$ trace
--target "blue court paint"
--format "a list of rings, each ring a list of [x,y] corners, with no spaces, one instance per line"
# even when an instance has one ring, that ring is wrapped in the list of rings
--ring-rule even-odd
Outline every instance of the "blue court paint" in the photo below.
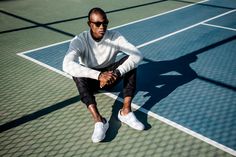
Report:
[[[198,4],[188,8],[183,9],[167,14],[163,16],[159,16],[152,19],[147,20],[130,25],[124,26],[126,27],[119,28],[119,31],[123,34],[124,34],[127,39],[137,46],[148,41],[158,38],[165,35],[176,31],[189,26],[200,22],[228,11],[230,10],[230,9],[223,7],[215,7],[217,6],[211,4],[211,1],[202,4]]]
[[[165,39],[141,48],[140,49],[146,58],[138,68],[138,92],[134,98],[133,102],[153,112],[207,137],[232,149],[236,150],[236,103],[236,97],[235,93],[236,83],[236,67],[235,60],[236,56],[235,49],[236,42],[235,41],[236,32],[202,25],[198,26]],[[167,14],[129,25],[123,27],[117,28],[130,42],[139,45],[152,40],[200,22],[228,11],[235,6],[235,1],[229,0],[223,2],[218,1],[209,1],[205,3],[196,5]],[[69,42],[26,53],[25,55],[62,71],[62,64],[63,58],[69,46]],[[208,22],[218,24],[219,20],[225,26],[233,27],[236,24],[230,20],[235,18],[233,13]]]
[[[232,50],[236,50],[236,32],[215,28],[200,25],[200,26],[145,47],[140,49],[147,58],[145,63],[141,64],[138,69],[138,92],[133,101],[144,108],[184,126],[207,137],[236,150],[236,93],[236,61],[235,63],[236,53]],[[230,37],[234,36],[234,40]]]
[[[61,44],[57,45],[42,49],[38,50],[25,54],[27,56],[39,61],[48,65],[52,67],[62,71],[62,65],[63,59],[69,47],[69,42],[68,42]]]

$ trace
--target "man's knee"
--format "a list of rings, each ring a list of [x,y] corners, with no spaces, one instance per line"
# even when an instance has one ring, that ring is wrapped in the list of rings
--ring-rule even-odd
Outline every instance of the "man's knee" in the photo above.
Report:
[[[92,79],[87,78],[83,78],[73,77],[73,79],[77,87],[80,97],[81,101],[87,106],[90,104],[96,104],[95,97],[94,98],[95,88],[93,84]]]

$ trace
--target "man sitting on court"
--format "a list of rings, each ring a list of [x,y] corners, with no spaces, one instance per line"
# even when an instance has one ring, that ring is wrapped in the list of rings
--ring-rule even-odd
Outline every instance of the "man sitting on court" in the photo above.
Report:
[[[117,82],[123,79],[123,92],[124,100],[122,109],[118,112],[118,119],[122,122],[137,130],[144,130],[144,125],[139,121],[138,121],[131,109],[131,102],[136,89],[136,68],[143,58],[139,50],[125,39],[123,36],[116,31],[111,30],[107,30],[108,20],[105,12],[100,8],[94,8],[89,11],[88,18],[89,31],[85,31],[72,39],[67,53],[64,58],[63,65],[63,70],[72,76],[78,89],[81,100],[86,105],[92,116],[95,122],[95,128],[92,136],[92,140],[94,143],[102,141],[105,137],[106,132],[109,126],[109,124],[106,118],[102,117],[97,108],[97,104],[94,95],[97,90],[102,89],[107,89],[117,84]],[[121,51],[127,55],[125,57],[116,62],[116,56]]]

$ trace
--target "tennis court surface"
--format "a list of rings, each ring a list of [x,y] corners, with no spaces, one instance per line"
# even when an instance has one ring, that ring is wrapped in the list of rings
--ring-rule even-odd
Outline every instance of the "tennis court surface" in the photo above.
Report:
[[[123,5],[118,1],[94,3],[84,2],[49,2],[17,1],[1,1],[1,19],[4,25],[0,26],[1,46],[1,99],[0,113],[1,117],[0,156],[169,156],[236,156],[236,50],[236,0],[221,0],[191,1],[165,0],[163,1],[130,1]],[[105,9],[111,24],[110,28],[118,31],[122,34],[142,52],[145,58],[138,68],[137,89],[132,106],[137,116],[145,125],[147,129],[142,132],[138,132],[120,123],[117,119],[117,113],[122,104],[121,84],[112,91],[103,91],[97,95],[98,107],[103,115],[110,119],[110,126],[105,141],[96,145],[91,142],[91,136],[93,129],[93,121],[86,108],[80,101],[78,93],[74,84],[70,77],[62,71],[62,60],[68,48],[70,40],[73,36],[86,29],[86,15],[88,10],[97,5]],[[50,6],[59,9],[50,14]],[[64,6],[72,8],[63,11]]]

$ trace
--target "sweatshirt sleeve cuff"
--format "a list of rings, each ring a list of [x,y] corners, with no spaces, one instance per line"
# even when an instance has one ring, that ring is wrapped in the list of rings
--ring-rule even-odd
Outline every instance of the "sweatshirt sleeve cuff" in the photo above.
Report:
[[[99,74],[100,76],[100,71],[96,71],[93,76],[95,77],[92,77],[96,80],[98,80]]]

